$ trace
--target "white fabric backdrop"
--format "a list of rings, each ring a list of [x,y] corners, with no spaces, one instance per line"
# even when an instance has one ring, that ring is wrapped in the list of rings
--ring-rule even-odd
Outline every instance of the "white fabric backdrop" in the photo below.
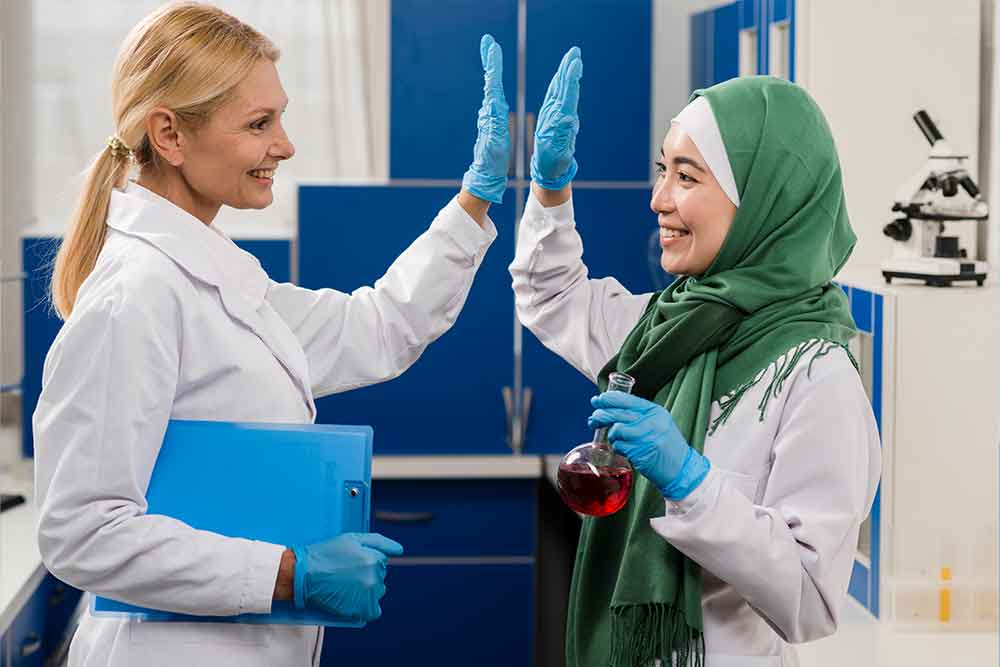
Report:
[[[266,226],[293,227],[296,207],[295,186],[301,180],[334,179],[358,181],[385,180],[388,172],[388,0],[300,0],[276,3],[257,0],[218,0],[215,4],[247,22],[271,38],[283,52],[277,67],[290,101],[285,117],[286,127],[298,154],[283,166],[275,182],[275,204],[261,212],[222,210],[219,221],[227,230],[240,223],[266,221]],[[134,24],[161,4],[162,0],[101,0],[85,3],[74,0],[35,0],[35,178],[35,214],[40,227],[63,230],[81,181],[81,173],[112,131],[110,88],[113,63],[121,42]]]

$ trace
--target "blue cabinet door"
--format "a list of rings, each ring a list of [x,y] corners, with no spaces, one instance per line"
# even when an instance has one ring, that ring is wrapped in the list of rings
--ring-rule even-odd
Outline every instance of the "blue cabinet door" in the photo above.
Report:
[[[550,81],[567,49],[574,44],[581,48],[584,65],[579,111],[581,122],[575,153],[579,166],[577,181],[648,181],[650,173],[650,144],[652,4],[649,0],[585,0],[569,3],[565,0],[527,0],[526,111],[537,115]]]
[[[289,282],[291,278],[291,242],[285,239],[234,239],[235,244],[242,249],[255,256],[260,262],[262,267],[271,279],[277,282]]]
[[[403,559],[390,562],[386,579],[387,592],[381,603],[382,617],[361,630],[325,629],[322,665],[331,667],[347,665],[433,665],[437,667],[526,667],[532,665],[534,652],[533,567],[530,563],[454,563],[424,564]]]
[[[47,594],[48,587],[44,579],[38,589],[32,595],[12,623],[5,636],[5,650],[9,650],[11,659],[10,667],[41,667],[44,663],[43,638],[45,630]]]
[[[33,441],[32,418],[41,390],[42,372],[45,358],[52,343],[62,326],[62,321],[57,317],[49,300],[49,286],[54,259],[61,239],[49,237],[30,237],[22,240],[22,263],[26,278],[23,285],[24,328],[23,337],[22,422],[22,444],[23,456],[33,457]]]
[[[504,88],[512,112],[516,110],[517,0],[492,0],[488,2],[469,2],[465,0],[393,0],[391,4],[390,137],[389,174],[393,179],[461,179],[471,160],[477,133],[476,120],[483,94],[483,72],[479,54],[479,41],[484,32],[492,34],[504,49]]]
[[[740,7],[738,2],[716,8],[713,12],[712,29],[713,34],[712,49],[712,84],[723,82],[739,75],[739,49]]]
[[[395,480],[378,479],[373,482],[371,530],[392,537],[404,545],[407,557],[429,558],[462,557],[532,556],[535,552],[536,534],[535,516],[537,479],[489,479]]]
[[[651,235],[657,233],[656,217],[649,208],[650,192],[645,189],[584,189],[574,189],[574,207],[578,229],[584,244],[583,260],[587,264],[590,278],[615,277],[632,293],[644,293],[662,287],[665,275],[658,266],[651,266],[649,247]],[[574,446],[591,439],[593,434],[585,425],[591,410],[589,398],[597,393],[596,386],[566,362],[543,346],[529,331],[524,330],[524,385],[531,388],[533,396],[527,426],[525,451],[532,453],[562,453]]]
[[[690,84],[692,89],[706,88],[739,75],[739,35],[745,11],[744,2],[735,2],[691,15],[690,67]]]
[[[489,213],[507,243],[497,242],[486,254],[455,326],[430,345],[412,367],[396,379],[317,400],[318,422],[370,424],[375,428],[374,448],[377,454],[456,453],[509,453],[506,437],[506,420],[501,388],[513,382],[513,300],[507,266],[512,259],[513,203],[509,194],[505,204],[492,206]],[[299,191],[300,285],[314,289],[328,287],[347,292],[373,285],[404,250],[428,227],[440,209],[455,195],[458,188],[382,186],[345,187],[329,186],[302,186]]]
[[[711,23],[711,9],[694,13],[690,16],[689,69],[689,86],[692,91],[710,85],[711,77],[709,70],[711,63],[711,54],[713,47],[713,35],[709,30]]]

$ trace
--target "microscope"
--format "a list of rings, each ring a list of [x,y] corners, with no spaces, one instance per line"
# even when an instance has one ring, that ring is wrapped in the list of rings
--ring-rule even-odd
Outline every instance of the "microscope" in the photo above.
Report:
[[[920,110],[912,117],[932,147],[926,163],[897,193],[892,210],[900,215],[884,227],[884,233],[897,242],[892,257],[882,263],[882,274],[888,284],[895,278],[918,279],[932,286],[949,286],[956,281],[974,281],[982,287],[989,270],[988,263],[967,257],[967,250],[959,247],[959,237],[946,235],[945,222],[977,223],[988,218],[988,205],[981,199],[979,189],[965,167],[968,155],[955,154],[925,110]]]

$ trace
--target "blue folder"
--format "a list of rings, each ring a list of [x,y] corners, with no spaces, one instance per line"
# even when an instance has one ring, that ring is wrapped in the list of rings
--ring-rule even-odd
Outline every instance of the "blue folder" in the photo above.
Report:
[[[282,545],[311,544],[347,532],[368,532],[373,430],[368,426],[238,423],[174,420],[169,423],[147,492],[148,513],[173,517],[195,528],[230,536],[259,540]],[[244,614],[230,617],[188,615],[138,607],[95,595],[90,611],[96,616],[125,616],[157,621],[226,622],[364,627],[358,620],[310,610],[297,610],[291,601],[274,601],[271,614]]]

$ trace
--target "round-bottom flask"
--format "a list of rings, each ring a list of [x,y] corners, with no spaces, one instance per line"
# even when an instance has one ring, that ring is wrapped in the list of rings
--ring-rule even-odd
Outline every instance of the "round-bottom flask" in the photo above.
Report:
[[[615,513],[625,505],[632,489],[634,472],[632,466],[626,458],[613,450],[607,438],[608,427],[601,427],[596,430],[593,442],[582,444],[574,448],[563,457],[558,470],[557,484],[560,495],[565,503],[576,512],[597,517],[605,516]],[[635,381],[631,376],[621,373],[611,373],[607,391],[619,391],[630,393]]]

